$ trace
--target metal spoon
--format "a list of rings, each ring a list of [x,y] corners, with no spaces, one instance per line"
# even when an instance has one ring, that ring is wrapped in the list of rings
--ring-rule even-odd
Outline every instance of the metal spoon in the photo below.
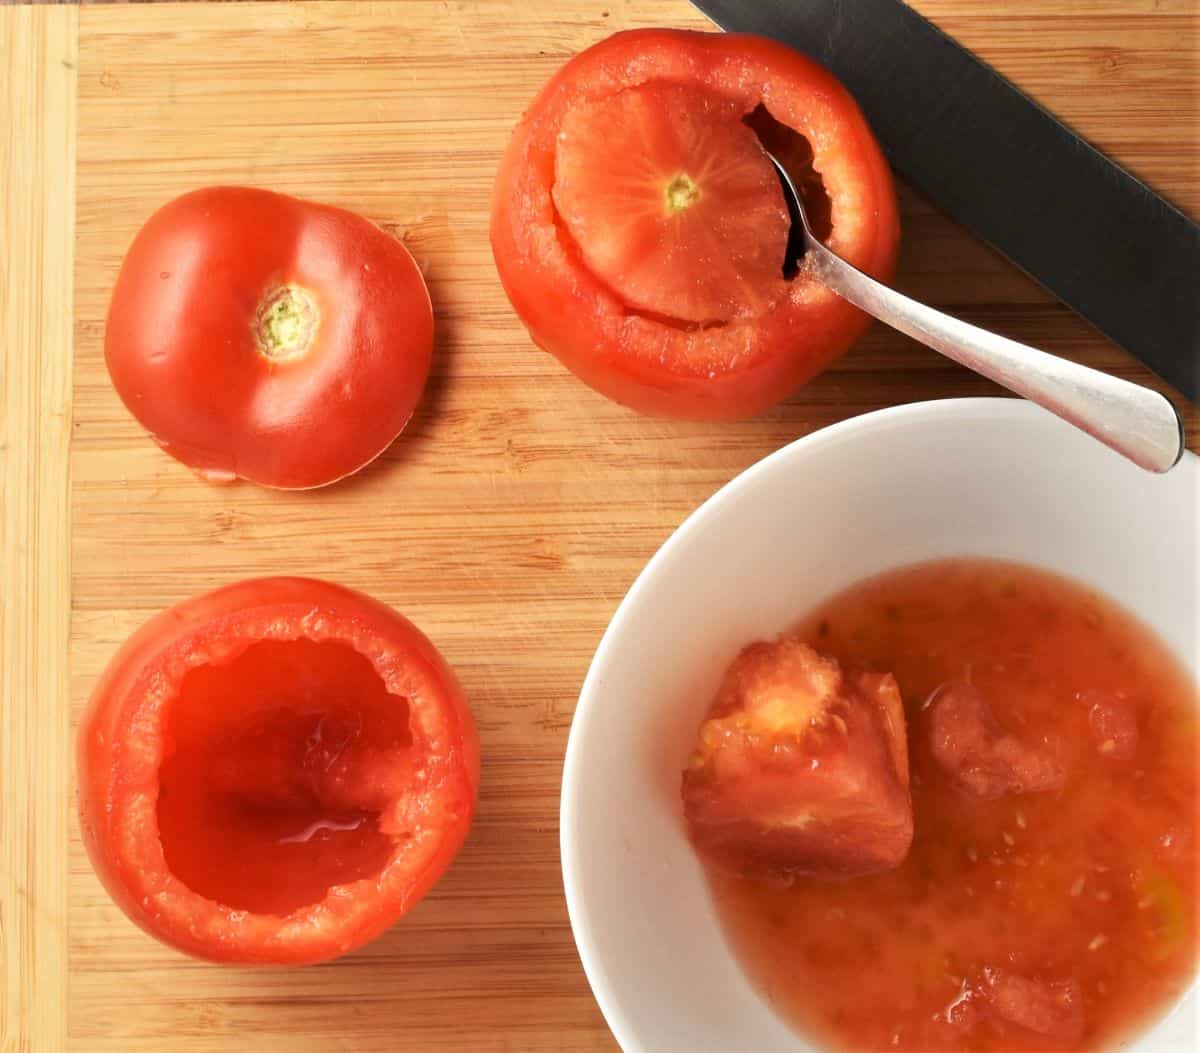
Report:
[[[1185,447],[1182,421],[1171,402],[1158,392],[1032,348],[957,319],[918,302],[869,277],[826,247],[813,235],[796,186],[777,158],[767,153],[778,172],[793,225],[793,236],[789,241],[789,256],[793,255],[797,229],[803,231],[803,253],[808,273],[840,296],[881,321],[1067,420],[1146,470],[1162,473],[1177,464]]]

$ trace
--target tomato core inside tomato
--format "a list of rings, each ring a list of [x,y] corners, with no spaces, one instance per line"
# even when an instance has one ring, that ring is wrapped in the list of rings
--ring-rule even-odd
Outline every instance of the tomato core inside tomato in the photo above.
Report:
[[[305,289],[296,285],[285,285],[272,290],[263,297],[256,312],[253,328],[256,346],[261,354],[275,362],[297,359],[306,354],[312,345],[318,323],[318,312],[315,298]]]
[[[373,877],[385,867],[403,833],[387,821],[388,808],[410,783],[412,737],[407,699],[390,694],[369,660],[345,644],[298,639],[255,643],[231,661],[200,666],[188,672],[169,707],[157,811],[160,838],[169,870],[194,892],[232,908],[259,913],[284,914],[324,899],[330,887]]]
[[[652,81],[597,99],[579,102],[565,114],[556,142],[553,200],[562,224],[588,269],[617,295],[629,309],[695,325],[719,324],[758,314],[779,291],[790,223],[776,172],[736,101],[706,88],[664,81]]]

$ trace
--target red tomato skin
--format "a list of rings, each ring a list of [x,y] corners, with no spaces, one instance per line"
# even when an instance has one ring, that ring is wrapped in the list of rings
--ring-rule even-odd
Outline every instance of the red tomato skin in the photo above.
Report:
[[[857,267],[884,282],[892,277],[899,240],[899,220],[890,170],[860,110],[845,88],[823,67],[780,43],[752,35],[647,28],[617,33],[576,56],[551,78],[519,121],[498,169],[492,203],[491,241],[498,272],[509,299],[537,345],[552,354],[589,386],[618,402],[647,415],[698,420],[740,419],[763,412],[797,390],[853,344],[870,322],[862,312],[801,273],[792,283],[791,296],[750,325],[687,334],[633,314],[558,244],[550,189],[553,184],[553,138],[572,99],[597,97],[652,77],[706,83],[742,98],[748,111],[762,101],[777,119],[805,135],[818,150],[815,158],[833,202],[834,228],[827,244]],[[683,355],[680,346],[699,353]]]
[[[192,191],[165,204],[141,227],[123,261],[111,299],[105,331],[105,361],[116,390],[128,409],[170,455],[213,479],[240,477],[273,488],[302,489],[324,485],[357,471],[385,450],[404,428],[417,405],[429,371],[433,345],[433,310],[420,269],[403,245],[367,219],[344,210],[256,188],[213,187]],[[301,286],[312,295],[320,318],[310,350],[295,360],[271,361],[259,351],[252,331],[257,311],[265,295],[286,283]]]
[[[468,833],[478,792],[480,761],[476,726],[456,676],[431,642],[414,625],[391,608],[363,594],[327,582],[301,578],[266,578],[242,581],[190,599],[156,615],[134,632],[110,661],[90,697],[77,736],[77,804],[83,842],[95,872],[116,904],[148,934],[188,954],[215,962],[297,965],[319,962],[344,954],[379,936],[423,897],[453,860]],[[369,657],[385,684],[403,682],[411,697],[429,699],[424,709],[440,748],[431,759],[430,797],[442,807],[446,818],[440,840],[411,871],[391,863],[373,892],[349,902],[323,902],[283,919],[228,909],[187,890],[168,870],[154,820],[157,771],[164,755],[160,724],[179,678],[202,655],[219,656],[263,639],[295,639],[300,635],[370,647]]]

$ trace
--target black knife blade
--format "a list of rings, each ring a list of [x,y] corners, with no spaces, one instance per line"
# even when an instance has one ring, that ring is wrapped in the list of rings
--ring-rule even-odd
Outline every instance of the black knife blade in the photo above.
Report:
[[[830,69],[856,97],[894,168],[950,216],[1001,253],[1118,344],[1128,350],[1193,401],[1200,400],[1200,226],[899,0],[692,0],[723,29],[771,36],[811,56]]]

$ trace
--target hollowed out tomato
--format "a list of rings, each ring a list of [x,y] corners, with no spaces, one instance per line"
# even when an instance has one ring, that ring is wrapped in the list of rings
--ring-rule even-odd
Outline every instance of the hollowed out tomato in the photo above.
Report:
[[[395,611],[357,592],[309,579],[277,578],[242,582],[182,603],[145,623],[113,658],[94,691],[79,732],[79,810],[84,841],[95,869],[117,904],[150,934],[190,954],[218,961],[308,963],[342,955],[383,932],[420,899],[454,858],[469,829],[478,785],[479,761],[475,725],[455,676],[428,639]]]

